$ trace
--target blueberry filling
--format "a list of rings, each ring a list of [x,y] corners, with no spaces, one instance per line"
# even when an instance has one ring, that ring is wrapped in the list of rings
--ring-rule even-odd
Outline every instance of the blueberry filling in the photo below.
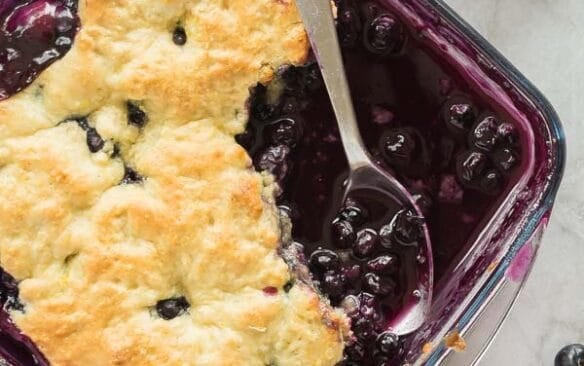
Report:
[[[187,35],[185,29],[181,26],[177,26],[174,30],[173,32],[172,39],[175,44],[179,46],[182,46],[186,44],[187,40]]]
[[[141,128],[145,125],[148,120],[146,113],[141,109],[139,105],[133,102],[127,102],[126,105],[128,118],[128,122],[132,125],[137,126],[135,127]]]
[[[101,150],[105,143],[104,141],[95,128],[90,125],[86,117],[82,117],[72,120],[77,123],[80,128],[86,133],[86,143],[90,152],[95,153]]]
[[[162,319],[166,320],[170,320],[175,318],[185,313],[189,309],[190,305],[184,296],[178,297],[161,300],[157,302],[156,307],[156,312]]]
[[[0,5],[0,101],[18,92],[35,80],[39,73],[68,52],[72,44],[79,26],[79,21],[77,17],[77,0],[5,0]]]
[[[121,182],[123,184],[138,184],[143,182],[145,178],[132,168],[125,165],[125,169],[124,176]]]
[[[14,310],[24,312],[24,305],[20,302],[19,297],[19,291],[18,284],[14,278],[4,270],[0,269],[0,302],[4,310],[9,311]]]
[[[436,281],[442,276],[466,247],[473,234],[496,201],[517,179],[522,155],[520,133],[507,117],[495,114],[463,79],[451,73],[419,45],[416,33],[410,33],[397,17],[375,2],[341,0],[336,2],[338,9],[337,27],[356,111],[365,145],[377,163],[394,174],[411,191],[425,218],[433,245]],[[399,363],[405,341],[388,332],[384,325],[404,305],[406,297],[416,291],[415,267],[425,259],[419,255],[422,219],[411,211],[391,202],[373,202],[366,197],[352,197],[342,203],[342,185],[347,173],[347,166],[330,102],[316,66],[310,65],[281,68],[271,83],[252,88],[249,101],[250,117],[247,130],[235,138],[251,155],[257,170],[272,172],[282,189],[277,198],[278,204],[292,222],[292,238],[303,247],[316,288],[331,300],[332,305],[343,307],[349,315],[355,338],[347,345],[342,365],[370,365]]]

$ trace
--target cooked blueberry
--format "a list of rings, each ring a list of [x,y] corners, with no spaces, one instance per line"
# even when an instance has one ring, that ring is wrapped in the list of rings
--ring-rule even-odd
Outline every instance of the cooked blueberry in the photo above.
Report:
[[[321,280],[322,291],[330,296],[335,297],[342,295],[346,281],[346,279],[344,275],[340,273],[333,271],[328,271],[324,273],[322,281]]]
[[[499,141],[499,137],[498,132],[499,122],[495,117],[491,116],[487,116],[481,120],[475,125],[470,134],[470,144],[475,147],[482,150],[486,151],[490,151],[496,146]]]
[[[103,148],[104,144],[104,142],[101,136],[100,136],[95,128],[89,128],[86,133],[86,142],[89,149],[92,153],[95,153]]]
[[[372,53],[379,55],[387,55],[394,54],[400,51],[404,38],[403,30],[401,25],[391,14],[384,13],[377,16],[371,21],[367,22],[363,34],[365,48]]]
[[[349,282],[353,282],[357,280],[361,277],[361,267],[358,265],[353,265],[343,269],[343,272],[345,276]]]
[[[359,37],[361,30],[361,22],[354,3],[350,1],[340,1],[338,8],[337,27],[340,44],[344,47],[354,47]]]
[[[417,241],[423,236],[423,229],[424,219],[416,215],[413,211],[407,209],[403,209],[396,213],[391,222],[393,238],[402,245],[410,246],[411,245],[417,245]]]
[[[126,104],[128,116],[128,122],[131,124],[136,126],[140,128],[146,124],[147,120],[147,116],[145,112],[138,105],[133,102],[127,102]]]
[[[382,353],[386,355],[392,355],[396,353],[399,349],[400,344],[399,343],[399,338],[397,335],[390,332],[384,332],[379,335],[377,339],[376,345],[378,350]]]
[[[357,226],[363,224],[363,223],[367,216],[363,208],[357,205],[353,202],[348,202],[348,204],[341,209],[338,215],[339,219],[347,221]]]
[[[185,45],[187,41],[187,35],[185,30],[183,26],[178,26],[174,29],[172,39],[175,44],[181,46]]]
[[[364,277],[364,285],[374,294],[382,296],[386,296],[390,294],[394,291],[396,286],[395,282],[391,279],[387,277],[381,276],[375,273],[367,273]]]
[[[179,316],[186,312],[190,305],[187,301],[185,297],[181,297],[171,298],[167,299],[158,301],[156,305],[156,311],[160,317],[166,320],[170,320]]]
[[[19,288],[16,279],[2,269],[0,267],[0,302],[4,310],[9,310],[24,311],[24,305],[20,302],[19,297]]]
[[[125,168],[125,172],[124,176],[122,180],[122,184],[135,184],[140,183],[144,181],[144,177],[142,176],[132,168],[126,166]]]
[[[285,118],[278,120],[271,124],[271,128],[270,139],[274,144],[281,144],[286,145],[291,147],[295,145],[298,140],[300,136],[299,126],[298,126],[297,122],[289,118]]]
[[[335,245],[339,248],[350,248],[354,242],[356,238],[355,231],[353,225],[349,221],[345,220],[335,220],[331,226],[331,231],[332,239]]]
[[[340,263],[338,255],[334,252],[330,250],[324,249],[318,249],[311,254],[310,259],[310,266],[313,270],[318,271],[324,271],[337,269]]]
[[[502,143],[512,146],[517,144],[519,140],[518,134],[516,128],[510,123],[504,122],[499,125],[497,132],[498,136]]]
[[[445,112],[444,117],[445,122],[447,126],[453,133],[458,134],[464,133],[470,129],[475,122],[476,117],[476,113],[472,105],[467,103],[459,102],[461,103],[457,103],[449,104]]]
[[[284,292],[288,293],[293,288],[294,284],[292,281],[288,281],[283,287]]]
[[[557,366],[580,366],[584,365],[584,345],[580,344],[573,344],[563,347],[557,354],[555,358],[554,365]]]
[[[386,133],[382,138],[381,149],[382,147],[383,156],[388,164],[397,167],[405,167],[413,162],[416,156],[418,142],[415,136],[410,129],[398,128],[397,129],[393,129]]]
[[[375,250],[379,241],[378,235],[376,231],[372,229],[366,228],[361,230],[357,233],[355,242],[353,244],[353,252],[357,257],[364,258],[370,256]]]
[[[380,242],[382,246],[389,249],[393,247],[394,245],[394,241],[393,228],[391,224],[386,224],[381,227],[379,231],[379,236]]]
[[[284,181],[288,174],[290,168],[288,158],[291,151],[290,147],[281,144],[279,145],[269,146],[259,157],[257,165],[260,170],[268,172],[275,176],[276,180],[280,183]]]
[[[485,173],[481,180],[480,185],[481,190],[485,193],[490,194],[496,194],[500,191],[502,184],[502,176],[497,170],[492,170]]]
[[[366,347],[359,341],[353,341],[346,346],[345,352],[349,359],[353,361],[362,361],[363,359],[366,355]]]
[[[391,254],[386,254],[370,260],[366,264],[366,270],[379,274],[391,274],[397,271],[399,263],[398,256]]]
[[[505,173],[509,172],[517,165],[518,161],[517,155],[513,149],[509,147],[505,147],[496,150],[492,153],[491,158],[494,165],[501,171]]]
[[[476,151],[468,151],[459,156],[457,160],[457,176],[461,183],[467,186],[475,184],[482,175],[485,169],[487,163],[487,159],[486,155],[480,152]]]

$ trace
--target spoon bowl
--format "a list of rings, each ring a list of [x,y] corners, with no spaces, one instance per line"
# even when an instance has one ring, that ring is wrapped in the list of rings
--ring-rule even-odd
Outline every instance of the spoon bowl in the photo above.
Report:
[[[404,209],[409,210],[413,219],[417,220],[420,226],[420,237],[417,241],[418,249],[416,264],[416,290],[406,297],[406,302],[399,312],[389,322],[387,326],[388,330],[398,335],[408,334],[418,329],[426,319],[431,303],[433,287],[433,270],[432,253],[429,234],[421,213],[410,194],[395,178],[375,164],[367,154],[361,138],[345,74],[330,2],[329,0],[295,0],[301,15],[321,71],[336,117],[342,142],[349,165],[350,171],[344,190],[345,199],[353,193],[366,191],[370,197],[378,197],[384,200],[390,199]]]

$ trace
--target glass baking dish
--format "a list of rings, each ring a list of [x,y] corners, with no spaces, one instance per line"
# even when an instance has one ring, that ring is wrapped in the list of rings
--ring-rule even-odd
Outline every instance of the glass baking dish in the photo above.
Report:
[[[386,4],[419,33],[423,42],[441,61],[465,73],[465,77],[486,85],[497,102],[505,104],[525,119],[533,132],[533,167],[508,195],[476,238],[469,250],[448,272],[436,286],[436,293],[430,317],[424,327],[413,336],[407,347],[406,362],[415,365],[472,365],[478,361],[494,337],[523,287],[538,251],[562,176],[565,163],[565,145],[564,134],[558,116],[544,96],[491,45],[441,0],[383,0]],[[454,348],[465,349],[464,352],[453,352]]]

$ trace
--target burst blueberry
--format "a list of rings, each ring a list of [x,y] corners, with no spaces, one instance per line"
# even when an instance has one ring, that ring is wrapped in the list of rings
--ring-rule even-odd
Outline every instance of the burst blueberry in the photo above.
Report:
[[[486,116],[475,125],[470,134],[470,144],[475,147],[481,150],[486,151],[491,151],[498,143],[500,139],[498,133],[499,123],[497,119],[493,116]]]

